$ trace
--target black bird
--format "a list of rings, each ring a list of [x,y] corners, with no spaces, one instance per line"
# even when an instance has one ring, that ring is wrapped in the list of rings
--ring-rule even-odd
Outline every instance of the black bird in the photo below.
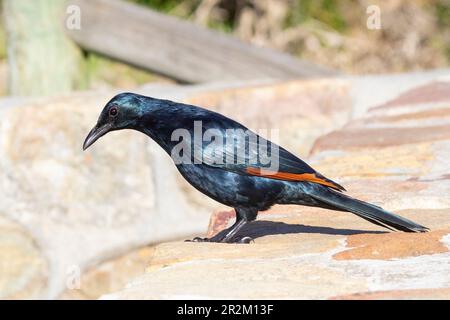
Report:
[[[236,233],[247,223],[255,220],[259,211],[266,210],[275,204],[296,204],[350,212],[373,223],[389,229],[410,232],[424,232],[429,229],[395,214],[388,212],[377,206],[355,199],[343,194],[344,188],[316,171],[306,163],[283,148],[257,135],[239,123],[218,113],[195,106],[129,93],[120,93],[107,103],[100,115],[97,123],[87,136],[83,146],[84,151],[102,136],[111,131],[125,129],[132,129],[142,132],[154,140],[171,156],[182,176],[194,187],[204,194],[221,203],[234,208],[236,213],[236,222],[228,229],[211,238],[195,238],[194,241],[226,242],[250,242],[250,238],[235,239]],[[239,133],[246,132],[243,139]],[[210,137],[205,139],[207,131]]]

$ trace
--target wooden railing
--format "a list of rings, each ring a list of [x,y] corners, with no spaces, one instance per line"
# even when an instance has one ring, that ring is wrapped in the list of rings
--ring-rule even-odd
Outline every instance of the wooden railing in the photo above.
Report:
[[[83,51],[95,51],[108,57],[158,73],[185,83],[199,83],[215,81],[227,81],[274,78],[282,79],[333,75],[335,72],[280,52],[255,46],[241,41],[232,36],[197,26],[192,23],[159,13],[144,7],[120,0],[2,0],[8,53],[8,81],[9,93],[15,95],[44,95],[69,91],[88,87],[86,67]],[[70,21],[77,13],[79,25],[75,27]]]
[[[294,78],[335,74],[334,72],[324,68],[266,48],[260,48],[243,42],[231,36],[196,26],[192,23],[159,13],[137,5],[118,0],[72,0],[68,2],[81,8],[81,28],[77,30],[69,30],[70,37],[84,49],[94,51],[130,64],[156,72],[184,82],[195,83],[222,80],[240,80],[264,78]]]

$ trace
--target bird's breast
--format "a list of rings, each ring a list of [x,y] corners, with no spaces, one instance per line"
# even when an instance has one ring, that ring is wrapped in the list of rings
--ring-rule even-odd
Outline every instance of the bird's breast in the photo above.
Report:
[[[261,210],[266,209],[275,203],[278,196],[283,189],[282,184],[275,180],[264,179],[257,177],[242,175],[236,173],[202,164],[181,164],[176,166],[182,175],[191,185],[204,194],[219,202],[229,206],[236,207],[242,206],[247,207],[255,207]]]

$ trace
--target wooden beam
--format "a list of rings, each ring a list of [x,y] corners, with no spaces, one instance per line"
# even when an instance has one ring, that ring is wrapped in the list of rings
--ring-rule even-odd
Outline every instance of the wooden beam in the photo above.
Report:
[[[67,3],[79,6],[81,10],[81,30],[67,30],[74,41],[87,50],[91,50],[121,61],[188,83],[199,83],[213,81],[271,78],[280,79],[331,75],[335,72],[272,50],[253,46],[228,35],[202,28],[186,21],[162,14],[140,6],[117,0],[71,0]]]
[[[3,0],[3,6],[4,22],[7,41],[8,75],[8,90],[11,95],[45,95],[66,92],[84,87],[85,83],[83,68],[83,57],[80,48],[67,37],[62,22],[65,11],[65,0]]]

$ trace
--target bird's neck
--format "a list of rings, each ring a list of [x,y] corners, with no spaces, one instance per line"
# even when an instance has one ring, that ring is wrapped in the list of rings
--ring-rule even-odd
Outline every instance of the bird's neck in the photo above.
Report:
[[[174,145],[174,143],[171,138],[173,132],[178,126],[174,123],[177,118],[177,111],[172,109],[170,105],[160,104],[162,105],[155,107],[154,104],[150,112],[145,110],[139,122],[139,126],[135,129],[147,135],[161,146],[169,155]]]

